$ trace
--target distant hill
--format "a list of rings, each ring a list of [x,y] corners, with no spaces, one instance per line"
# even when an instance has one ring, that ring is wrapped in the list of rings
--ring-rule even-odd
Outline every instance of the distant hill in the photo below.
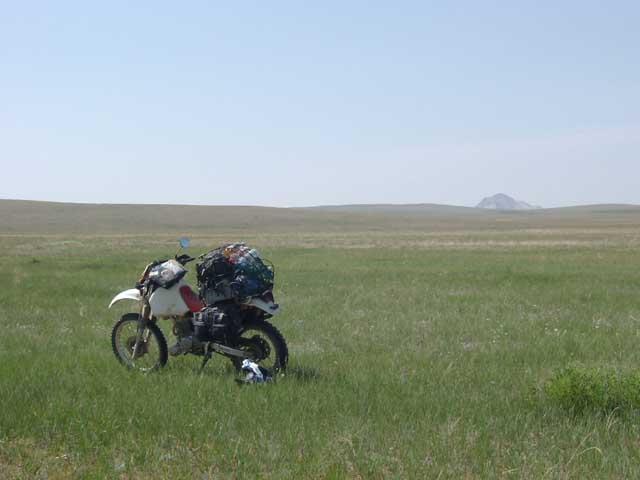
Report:
[[[583,228],[604,225],[626,226],[637,229],[640,224],[640,206],[611,204],[534,210],[508,210],[428,204],[415,204],[399,205],[389,204],[329,206],[302,208],[281,208],[246,206],[142,205],[65,203],[0,199],[0,235],[29,234],[83,235],[116,234],[223,234],[235,239],[247,234],[259,234],[298,235],[305,232],[348,234],[352,232],[381,231],[391,232],[408,231],[421,233],[536,228]]]
[[[528,203],[517,200],[503,193],[500,193],[493,196],[484,198],[477,206],[476,208],[483,209],[508,211],[527,210],[532,210],[541,209],[541,207],[532,205]]]
[[[159,233],[186,232],[197,233],[262,232],[266,233],[301,232],[336,232],[407,229],[434,230],[467,228],[476,219],[481,219],[491,214],[473,208],[432,205],[350,205],[331,207],[287,208],[240,206],[171,205],[149,204],[89,204],[0,199],[0,234],[30,233],[59,234],[77,233],[82,234]]]
[[[424,203],[420,204],[360,204],[332,205],[308,207],[304,207],[305,210],[330,212],[366,213],[371,214],[377,213],[383,214],[405,214],[412,215],[416,214],[425,215],[476,215],[480,212],[471,207]]]

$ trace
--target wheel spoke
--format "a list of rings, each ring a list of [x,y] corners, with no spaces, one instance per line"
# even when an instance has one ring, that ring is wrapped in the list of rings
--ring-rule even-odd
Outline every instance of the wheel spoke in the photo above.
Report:
[[[138,318],[133,316],[130,318],[124,318],[118,323],[114,329],[112,337],[114,352],[121,362],[131,368],[146,372],[156,369],[163,365],[162,355],[163,351],[161,343],[165,339],[160,339],[151,327],[147,326],[141,332]]]

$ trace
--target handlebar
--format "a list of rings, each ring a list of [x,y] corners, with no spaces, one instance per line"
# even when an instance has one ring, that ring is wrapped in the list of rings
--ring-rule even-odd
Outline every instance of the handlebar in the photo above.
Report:
[[[177,255],[175,256],[175,260],[179,262],[183,266],[192,261],[196,259],[186,254],[183,254],[179,256]]]

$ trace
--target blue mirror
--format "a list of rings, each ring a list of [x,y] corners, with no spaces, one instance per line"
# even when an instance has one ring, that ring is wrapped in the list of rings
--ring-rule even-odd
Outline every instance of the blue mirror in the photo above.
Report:
[[[179,241],[181,248],[186,249],[190,246],[190,239],[185,237],[181,237]]]

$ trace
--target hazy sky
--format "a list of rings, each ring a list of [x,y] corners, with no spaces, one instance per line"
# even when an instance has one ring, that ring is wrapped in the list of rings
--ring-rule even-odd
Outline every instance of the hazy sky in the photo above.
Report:
[[[640,1],[524,1],[508,2],[354,1],[130,2],[35,2],[0,1],[0,197],[80,202],[299,205],[358,203],[440,203],[474,205],[484,196],[503,191],[526,201],[547,206],[610,202],[640,203]]]

